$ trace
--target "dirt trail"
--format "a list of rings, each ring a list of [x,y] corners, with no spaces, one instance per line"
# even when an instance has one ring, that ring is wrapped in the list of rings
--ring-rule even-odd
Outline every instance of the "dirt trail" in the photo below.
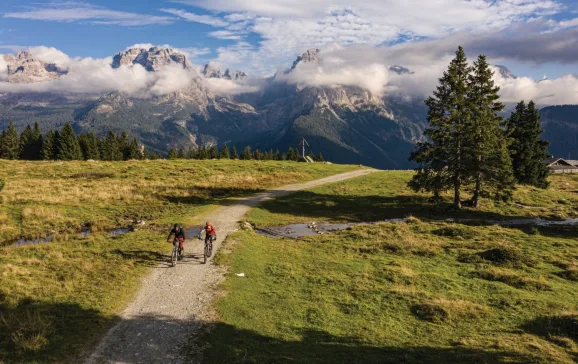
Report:
[[[185,247],[186,258],[174,268],[169,267],[167,263],[155,267],[150,275],[145,278],[135,299],[121,315],[121,321],[107,333],[85,363],[89,364],[104,363],[183,363],[184,359],[179,356],[180,348],[190,338],[206,319],[219,282],[223,280],[223,272],[212,264],[202,265],[202,244],[192,237],[188,237],[188,242]],[[205,217],[211,221],[218,231],[218,239],[214,247],[214,253],[218,250],[223,240],[238,228],[238,223],[251,208],[266,200],[321,185],[345,180],[374,172],[374,169],[362,169],[304,183],[284,186],[260,193],[219,208]]]

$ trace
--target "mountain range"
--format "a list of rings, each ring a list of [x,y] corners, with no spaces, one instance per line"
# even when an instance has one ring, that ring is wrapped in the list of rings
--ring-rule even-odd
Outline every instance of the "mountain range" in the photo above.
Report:
[[[4,128],[12,120],[19,129],[37,120],[44,132],[51,128],[58,128],[70,121],[77,132],[91,131],[104,135],[108,130],[125,131],[140,140],[149,150],[164,153],[170,148],[185,148],[203,145],[235,145],[239,150],[248,144],[255,148],[285,150],[290,146],[297,146],[302,137],[306,138],[315,154],[321,152],[329,160],[340,163],[364,164],[380,168],[399,169],[412,167],[407,158],[415,143],[423,138],[423,131],[426,125],[426,111],[423,101],[401,96],[381,96],[359,87],[342,85],[312,86],[307,83],[289,82],[287,76],[301,67],[322,62],[317,49],[310,49],[296,59],[284,75],[276,75],[262,80],[259,88],[233,93],[219,93],[209,86],[210,82],[226,82],[243,85],[248,78],[246,72],[227,69],[223,72],[212,64],[195,69],[184,54],[172,49],[154,47],[129,49],[114,55],[110,67],[114,69],[139,65],[149,73],[158,73],[170,69],[189,71],[193,80],[181,89],[161,94],[136,95],[117,91],[103,94],[63,92],[13,92],[0,94],[0,128]],[[556,141],[550,149],[554,154],[565,157],[574,157],[577,150],[578,120],[578,107],[569,106],[562,109],[547,108],[543,111],[545,136]],[[35,59],[27,50],[16,54],[3,55],[8,70],[4,82],[25,84],[55,81],[73,71]],[[398,74],[412,75],[412,71],[400,65],[392,65],[389,70]],[[499,66],[499,70],[503,77],[515,77],[507,68]]]

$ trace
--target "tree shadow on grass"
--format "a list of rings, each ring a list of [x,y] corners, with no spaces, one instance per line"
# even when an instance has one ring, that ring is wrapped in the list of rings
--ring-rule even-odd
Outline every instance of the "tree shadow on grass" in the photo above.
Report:
[[[250,330],[242,330],[226,324],[216,324],[213,331],[209,335],[210,346],[205,353],[205,363],[314,363],[318,364],[357,363],[456,363],[525,363],[532,362],[532,358],[516,353],[499,350],[485,350],[468,348],[459,346],[442,348],[421,346],[373,346],[360,342],[354,338],[337,337],[323,331],[315,330],[307,330],[300,332],[302,339],[298,341],[289,341],[263,336]]]
[[[299,331],[300,340],[286,340],[262,335],[254,331],[241,329],[224,323],[208,323],[192,319],[186,320],[146,315],[125,319],[117,317],[106,317],[96,310],[87,309],[73,303],[51,303],[23,299],[18,305],[9,307],[5,305],[0,306],[3,319],[0,325],[0,360],[8,363],[33,362],[37,363],[80,362],[88,357],[106,331],[116,324],[115,329],[105,343],[97,362],[120,362],[130,364],[159,362],[159,355],[164,355],[163,360],[179,353],[193,360],[203,358],[205,363],[414,363],[522,363],[535,362],[535,358],[519,353],[490,348],[485,350],[456,346],[450,347],[404,346],[373,346],[351,337],[338,337],[321,330],[312,329]],[[5,297],[1,290],[0,297]]]

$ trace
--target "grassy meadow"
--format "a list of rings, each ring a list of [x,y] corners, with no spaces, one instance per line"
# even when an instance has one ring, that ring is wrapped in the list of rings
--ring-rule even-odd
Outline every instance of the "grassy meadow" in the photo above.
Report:
[[[549,190],[519,186],[515,194],[515,205],[484,200],[479,210],[466,209],[457,213],[448,208],[450,200],[440,206],[431,204],[427,196],[413,193],[404,186],[411,176],[409,172],[381,172],[268,201],[253,211],[247,219],[258,227],[310,222],[366,222],[411,216],[406,223],[363,224],[341,232],[293,240],[266,238],[248,229],[230,236],[216,261],[229,269],[217,307],[220,320],[212,324],[204,359],[208,363],[575,363],[578,359],[578,228],[500,227],[486,222],[519,217],[574,218],[578,211],[578,175],[552,176]],[[456,217],[465,218],[467,222],[438,221]],[[234,276],[243,271],[245,278]]]
[[[163,259],[170,246],[164,242],[170,226],[177,221],[185,226],[195,223],[198,216],[232,199],[275,186],[315,179],[355,169],[351,166],[284,162],[204,161],[177,160],[173,161],[99,162],[44,162],[0,161],[0,180],[5,180],[6,186],[0,193],[0,241],[5,243],[0,249],[0,363],[54,363],[77,362],[77,355],[92,344],[96,338],[115,322],[115,316],[134,294],[140,277]],[[144,220],[146,224],[133,233],[114,237],[107,234],[110,229],[124,227],[136,220]],[[9,244],[20,237],[37,238],[53,234],[52,243],[24,246],[14,246]],[[81,237],[80,232],[88,226],[92,230],[90,235]]]

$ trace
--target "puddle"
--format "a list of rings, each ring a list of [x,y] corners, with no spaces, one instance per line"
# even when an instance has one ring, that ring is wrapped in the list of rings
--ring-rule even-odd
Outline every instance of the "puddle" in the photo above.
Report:
[[[50,236],[46,236],[48,237],[37,239],[31,239],[29,240],[22,238],[17,241],[15,245],[18,246],[35,245],[39,244],[48,243],[52,241],[52,237]]]
[[[408,220],[404,218],[405,219],[390,219],[376,222],[362,223],[321,223],[299,224],[293,224],[277,227],[271,227],[256,229],[256,232],[261,235],[274,238],[296,238],[308,236],[318,235],[340,231],[346,230],[357,225],[364,224],[371,224],[388,222],[393,223],[405,222]]]
[[[514,219],[501,224],[505,226],[520,225],[527,225],[542,226],[546,227],[551,226],[578,226],[578,218],[569,219],[563,220],[547,220],[540,218],[535,218],[531,219]]]
[[[292,224],[284,226],[261,228],[254,229],[258,234],[272,238],[297,238],[323,234],[346,230],[357,225],[363,224],[390,223],[394,223],[407,222],[408,218],[402,218],[398,219],[389,219],[381,221],[361,223],[330,223]],[[521,219],[516,219],[497,221],[485,221],[466,219],[426,220],[432,222],[476,223],[480,223],[486,225],[497,225],[505,227],[516,226],[539,226],[543,227],[558,226],[578,226],[578,218],[562,220],[548,220],[540,218],[525,218]]]
[[[202,229],[202,227],[193,227],[195,228],[191,228],[185,231],[185,236],[187,240],[190,240],[195,238],[198,237],[198,236]]]
[[[120,235],[124,235],[131,231],[127,228],[119,228],[117,229],[116,229],[109,231],[109,235],[117,236]]]

